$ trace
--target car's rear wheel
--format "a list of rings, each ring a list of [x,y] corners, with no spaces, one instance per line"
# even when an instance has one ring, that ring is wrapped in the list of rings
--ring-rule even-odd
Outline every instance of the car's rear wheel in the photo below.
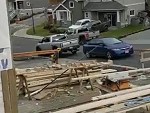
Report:
[[[107,57],[107,59],[112,59],[113,57],[111,53],[111,52],[108,51],[106,55]]]

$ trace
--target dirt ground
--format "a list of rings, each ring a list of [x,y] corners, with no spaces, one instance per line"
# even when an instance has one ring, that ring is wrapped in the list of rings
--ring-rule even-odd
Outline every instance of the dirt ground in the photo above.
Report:
[[[19,113],[48,113],[48,111],[55,111],[59,109],[65,108],[70,106],[74,106],[79,104],[88,102],[90,101],[92,97],[100,95],[102,92],[96,87],[94,87],[94,90],[88,89],[87,90],[84,86],[89,86],[89,83],[86,82],[84,85],[81,92],[79,92],[79,85],[76,85],[68,87],[69,86],[63,87],[55,88],[56,92],[55,92],[50,95],[49,95],[45,98],[41,100],[36,100],[33,98],[30,102],[27,98],[21,97],[19,97],[18,107],[19,109]],[[150,80],[148,77],[148,79],[140,78],[140,80],[138,79],[131,82],[135,85],[144,85],[149,84]],[[150,111],[145,111],[145,110],[141,108],[136,110],[128,112],[126,113],[150,113]]]

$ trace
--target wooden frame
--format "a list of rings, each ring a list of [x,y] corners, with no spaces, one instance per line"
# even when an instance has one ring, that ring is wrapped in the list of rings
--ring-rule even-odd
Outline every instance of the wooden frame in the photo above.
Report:
[[[4,103],[5,113],[18,113],[18,107],[16,88],[16,78],[15,71],[13,69],[6,71],[2,71],[1,74],[2,85],[3,97]]]

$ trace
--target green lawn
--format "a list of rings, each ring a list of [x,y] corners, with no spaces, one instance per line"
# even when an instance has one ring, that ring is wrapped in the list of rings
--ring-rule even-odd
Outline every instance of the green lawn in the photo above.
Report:
[[[115,30],[105,32],[101,33],[101,36],[104,37],[110,37],[121,38],[122,36],[126,36],[132,33],[134,33],[140,31],[144,29],[145,29],[147,28],[143,25],[129,25],[129,26]],[[44,29],[44,24],[42,24],[35,27],[35,29],[36,32],[37,33],[33,34],[33,30],[31,27],[28,31],[27,29],[27,34],[30,35],[42,36],[46,36],[51,34],[53,33],[51,33],[46,29]]]
[[[28,31],[27,29],[27,34],[30,35],[42,36],[46,36],[51,34],[48,30],[43,28],[45,26],[42,24],[35,27],[35,29],[36,33],[34,35],[33,30],[33,28],[30,28]]]
[[[106,37],[111,37],[120,38],[120,37],[129,35],[129,34],[137,32],[142,30],[146,28],[144,25],[129,25],[129,26],[115,30],[102,33],[101,32],[101,36]]]

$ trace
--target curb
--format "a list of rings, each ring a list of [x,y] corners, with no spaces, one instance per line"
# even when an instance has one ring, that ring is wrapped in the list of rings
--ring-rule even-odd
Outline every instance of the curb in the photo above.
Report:
[[[26,34],[26,30],[29,28],[23,28],[25,29],[21,29],[15,32],[12,36],[21,37],[31,39],[41,40],[43,37],[41,36],[30,35]]]

